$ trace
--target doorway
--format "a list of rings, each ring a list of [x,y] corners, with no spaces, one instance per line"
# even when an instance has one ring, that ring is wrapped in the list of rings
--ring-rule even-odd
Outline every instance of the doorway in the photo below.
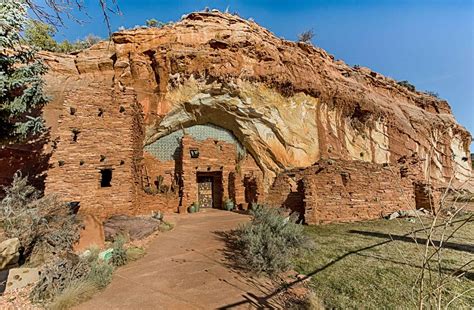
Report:
[[[216,208],[221,209],[222,203],[223,188],[222,183],[222,172],[198,172],[197,175],[198,199],[201,208]]]

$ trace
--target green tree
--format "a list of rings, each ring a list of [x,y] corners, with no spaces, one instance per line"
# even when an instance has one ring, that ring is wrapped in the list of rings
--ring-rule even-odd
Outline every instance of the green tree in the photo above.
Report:
[[[46,67],[35,56],[35,49],[22,45],[20,35],[28,21],[27,14],[27,6],[23,0],[3,0],[0,6],[0,141],[22,140],[44,131],[44,123],[38,111],[48,102],[47,98],[43,93],[43,84],[42,75],[46,73]]]
[[[63,53],[69,53],[75,51],[75,45],[71,43],[67,40],[65,40],[60,43],[59,43],[57,47],[57,51]]]
[[[56,51],[58,48],[58,43],[54,40],[53,36],[55,35],[56,31],[54,27],[48,24],[38,21],[34,20],[30,20],[26,28],[24,33],[25,41],[28,45],[34,46],[42,50],[51,51]]]

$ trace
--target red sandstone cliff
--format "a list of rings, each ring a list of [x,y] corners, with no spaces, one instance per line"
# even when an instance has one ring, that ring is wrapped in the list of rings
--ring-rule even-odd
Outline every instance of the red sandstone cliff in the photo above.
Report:
[[[51,68],[47,78],[49,91],[55,98],[45,111],[47,121],[52,127],[52,138],[61,126],[60,115],[67,113],[72,100],[65,101],[64,97],[78,90],[89,90],[97,96],[117,97],[124,91],[133,92],[145,115],[145,144],[150,143],[172,131],[188,126],[209,122],[231,130],[254,157],[265,174],[268,185],[277,173],[288,168],[309,166],[321,158],[335,157],[380,163],[395,162],[402,156],[415,154],[424,160],[425,175],[444,182],[454,175],[457,181],[465,181],[471,174],[469,151],[472,136],[454,120],[447,102],[419,92],[410,91],[393,80],[365,68],[352,68],[321,49],[307,44],[290,42],[279,38],[257,24],[233,15],[214,12],[189,14],[179,22],[165,27],[122,31],[114,34],[111,43],[104,42],[76,55],[56,55],[45,53],[44,57]],[[74,104],[87,105],[86,99],[78,95]]]

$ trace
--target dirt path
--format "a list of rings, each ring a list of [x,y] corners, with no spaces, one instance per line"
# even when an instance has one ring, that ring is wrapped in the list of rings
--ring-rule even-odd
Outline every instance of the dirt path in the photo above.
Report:
[[[248,220],[247,216],[231,212],[212,210],[207,210],[198,214],[180,215],[175,218],[177,226],[171,231],[159,235],[149,246],[145,257],[124,267],[117,270],[111,284],[102,292],[98,294],[91,300],[79,306],[78,309],[214,309],[218,308],[229,309],[239,308],[243,309],[254,308],[256,296],[264,296],[270,292],[270,284],[266,285],[262,283],[256,284],[246,277],[240,275],[226,266],[223,251],[224,243],[216,233],[229,230]]]

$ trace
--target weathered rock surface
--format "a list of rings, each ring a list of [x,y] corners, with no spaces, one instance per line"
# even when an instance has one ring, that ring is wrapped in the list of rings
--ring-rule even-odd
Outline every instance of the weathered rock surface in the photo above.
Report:
[[[12,238],[4,241],[0,243],[0,270],[2,270],[9,266],[15,265],[18,263],[19,255],[19,251],[20,243],[18,238]]]
[[[111,217],[104,222],[104,226],[105,240],[112,240],[118,235],[124,235],[129,237],[131,241],[138,240],[142,239],[150,235],[158,229],[161,222],[152,218],[135,217],[124,215],[117,215]]]
[[[430,177],[442,183],[454,176],[456,181],[463,182],[472,175],[469,151],[472,136],[455,121],[447,102],[424,93],[410,90],[367,68],[352,68],[319,48],[306,44],[287,41],[279,38],[255,23],[233,15],[214,12],[202,12],[188,14],[180,22],[160,28],[155,28],[121,31],[112,36],[113,43],[104,42],[76,55],[63,56],[44,53],[44,57],[52,69],[48,76],[48,90],[56,98],[46,109],[45,114],[54,135],[59,113],[64,113],[63,98],[66,92],[83,87],[94,89],[111,87],[110,97],[116,92],[133,90],[144,112],[146,129],[144,144],[148,144],[173,131],[196,124],[211,123],[231,130],[252,155],[264,173],[267,188],[278,172],[297,167],[307,167],[322,158],[337,158],[382,163],[394,163],[402,156],[418,155],[423,161],[425,177]]]
[[[103,249],[105,239],[103,225],[102,221],[96,217],[91,215],[83,215],[81,219],[83,226],[80,232],[80,237],[78,243],[74,245],[74,252],[82,252],[90,248],[95,246]]]
[[[39,278],[39,268],[14,268],[9,271],[6,288],[7,292],[23,288],[34,283],[38,282]]]

